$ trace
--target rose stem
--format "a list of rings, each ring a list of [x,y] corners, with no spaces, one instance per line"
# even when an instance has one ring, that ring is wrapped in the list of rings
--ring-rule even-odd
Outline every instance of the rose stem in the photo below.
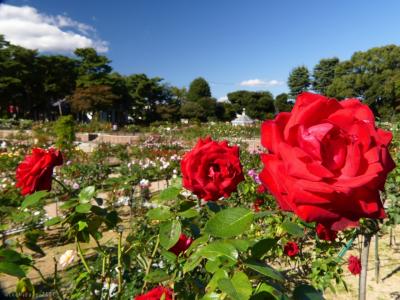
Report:
[[[366,286],[367,280],[368,262],[368,258],[371,239],[371,235],[367,234],[364,235],[362,250],[361,253],[361,273],[359,279],[359,300],[365,300],[366,298]]]
[[[380,271],[380,259],[379,254],[378,241],[379,241],[378,237],[378,233],[376,233],[375,236],[375,275],[376,283],[379,283]]]

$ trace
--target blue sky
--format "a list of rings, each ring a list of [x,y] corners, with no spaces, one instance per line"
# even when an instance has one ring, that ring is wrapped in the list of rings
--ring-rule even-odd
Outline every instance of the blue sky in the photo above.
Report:
[[[114,70],[123,74],[142,73],[163,78],[169,83],[180,87],[187,86],[195,77],[202,76],[209,81],[214,97],[221,98],[229,92],[241,89],[258,90],[269,90],[275,95],[287,90],[286,81],[291,68],[303,64],[311,68],[322,58],[336,56],[342,59],[348,59],[354,51],[390,44],[399,44],[400,40],[400,1],[366,1],[354,0],[320,1],[212,0],[136,0],[132,1],[56,0],[10,0],[4,2],[10,6],[30,6],[40,18],[33,18],[35,22],[49,22],[65,33],[66,37],[43,49],[52,52],[68,52],[71,45],[92,45],[102,51],[111,59]],[[7,31],[9,35],[18,35],[15,23],[2,24],[0,18],[0,32]],[[18,41],[27,42],[30,38],[25,31]],[[69,20],[67,25],[59,18],[55,21],[56,16],[63,16]],[[34,30],[34,26],[20,26]],[[32,47],[42,47],[35,42]],[[66,40],[71,37],[71,44]]]

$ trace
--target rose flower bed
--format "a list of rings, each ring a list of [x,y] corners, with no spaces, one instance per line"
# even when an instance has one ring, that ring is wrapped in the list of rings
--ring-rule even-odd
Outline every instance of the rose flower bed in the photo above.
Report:
[[[133,193],[127,194],[130,205],[130,218],[128,222],[115,206],[99,204],[98,195],[106,186],[113,185],[112,191],[123,190],[128,192],[144,177],[142,172],[152,166],[149,159],[142,159],[121,167],[119,176],[105,181],[101,177],[86,186],[77,185],[73,188],[63,183],[63,168],[68,169],[66,157],[62,157],[63,149],[34,149],[16,169],[16,185],[24,197],[19,195],[21,209],[41,210],[46,201],[55,197],[62,198],[61,215],[48,220],[42,226],[57,229],[63,234],[69,250],[54,259],[54,272],[46,278],[35,264],[35,257],[21,251],[21,245],[6,242],[0,249],[0,272],[19,278],[15,292],[25,299],[33,299],[35,293],[50,292],[53,299],[201,299],[205,300],[218,299],[246,300],[251,299],[323,299],[326,288],[335,291],[335,285],[345,285],[343,268],[360,277],[360,298],[365,297],[365,279],[367,274],[368,250],[371,237],[379,231],[386,214],[380,192],[384,190],[386,179],[395,166],[389,151],[392,134],[375,126],[375,117],[368,106],[355,99],[340,101],[309,93],[303,93],[298,97],[292,112],[278,114],[275,119],[265,121],[261,128],[261,142],[265,149],[260,155],[249,152],[225,141],[217,141],[208,137],[200,138],[195,146],[182,157],[179,170],[172,170],[169,160],[159,159],[160,166],[169,182],[168,187],[150,197],[148,181],[141,180],[140,187],[140,202]],[[364,245],[360,256],[344,257],[356,237],[363,237]],[[30,268],[41,275],[42,281],[34,285],[27,274]],[[89,252],[81,246],[94,241],[94,248]],[[112,238],[105,241],[102,237],[112,231]],[[38,238],[32,242],[40,249]],[[53,168],[61,178],[54,178]],[[47,238],[45,230],[40,239]]]

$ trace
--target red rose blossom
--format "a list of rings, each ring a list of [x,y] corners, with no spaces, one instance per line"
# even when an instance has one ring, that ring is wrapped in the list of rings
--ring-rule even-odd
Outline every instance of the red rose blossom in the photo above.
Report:
[[[348,260],[348,268],[351,273],[355,275],[361,274],[360,273],[362,268],[361,263],[358,257],[351,255]]]
[[[310,93],[303,93],[298,96],[292,111],[279,113],[274,120],[268,120],[263,123],[261,131],[261,143],[269,152],[261,155],[264,166],[259,178],[275,197],[282,210],[292,211],[305,221],[321,223],[333,230],[339,230],[349,227],[358,226],[360,218],[385,218],[385,213],[378,192],[383,189],[387,175],[395,166],[388,149],[392,137],[391,133],[375,127],[374,116],[369,107],[356,99],[348,99],[341,101]]]
[[[185,234],[181,234],[177,243],[171,248],[168,250],[178,256],[182,253],[186,251],[189,247],[193,241],[192,239],[187,237]]]
[[[337,235],[337,231],[332,230],[322,224],[317,224],[316,228],[316,232],[319,239],[329,241],[333,241],[336,239]]]
[[[183,186],[194,193],[200,198],[206,201],[215,201],[222,197],[228,198],[232,192],[236,191],[238,184],[245,179],[242,171],[242,167],[239,158],[239,148],[236,146],[228,146],[227,141],[217,142],[208,137],[205,139],[200,139],[192,150],[185,154],[181,162],[181,169],[183,177]]]
[[[267,191],[265,187],[263,185],[259,185],[257,188],[256,192],[259,194],[262,194],[266,192]]]
[[[172,300],[172,298],[173,292],[169,289],[165,287],[159,286],[151,290],[145,294],[136,296],[135,299],[136,300],[160,300],[163,295],[164,295],[164,300]]]
[[[287,242],[285,246],[284,247],[284,253],[290,257],[293,257],[297,255],[299,251],[298,244],[295,242],[289,242],[291,241]]]
[[[62,165],[63,161],[62,155],[59,151],[51,148],[47,150],[39,148],[33,148],[31,155],[26,156],[23,162],[20,163],[16,171],[16,187],[21,188],[21,195],[28,195],[40,190],[44,190],[51,191],[53,169],[55,166]]]

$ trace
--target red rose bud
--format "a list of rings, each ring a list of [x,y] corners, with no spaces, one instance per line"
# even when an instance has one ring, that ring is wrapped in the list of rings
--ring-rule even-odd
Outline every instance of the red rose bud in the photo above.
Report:
[[[319,239],[329,241],[333,241],[336,239],[337,235],[337,231],[332,230],[328,227],[327,227],[322,224],[317,224],[316,228],[316,232]]]
[[[361,263],[359,259],[360,258],[354,257],[356,256],[351,255],[348,260],[348,267],[349,271],[353,274],[356,275],[360,274],[362,268]]]
[[[360,218],[380,219],[386,217],[378,191],[383,189],[388,174],[395,166],[388,149],[392,139],[392,134],[375,126],[375,118],[370,108],[356,99],[348,99],[341,101],[310,93],[303,93],[298,96],[292,111],[279,113],[274,120],[267,120],[262,124],[261,135],[261,143],[269,152],[260,156],[265,167],[259,175],[262,182],[274,196],[282,210],[295,212],[303,221],[329,224],[330,229],[335,230],[358,226]]]
[[[165,287],[159,286],[155,288],[144,294],[136,296],[135,299],[136,300],[159,300],[162,298],[163,294],[164,296],[163,300],[172,300],[172,298],[173,292],[169,289]]]
[[[264,203],[264,200],[260,199],[258,199],[254,201],[253,205],[253,209],[255,212],[259,212],[260,210],[260,205],[261,207]]]
[[[34,148],[31,155],[26,156],[23,162],[20,163],[16,171],[16,187],[21,188],[21,195],[28,195],[40,190],[45,190],[50,191],[52,184],[53,167],[63,164],[62,154],[57,150],[51,148],[47,150],[39,148]]]
[[[295,242],[287,242],[285,246],[284,247],[284,253],[290,257],[293,257],[297,255],[299,251],[298,244]]]
[[[205,140],[200,139],[192,150],[185,154],[181,162],[181,170],[183,178],[183,186],[205,201],[215,201],[222,197],[228,198],[232,192],[237,191],[237,185],[245,179],[242,171],[242,167],[239,158],[239,148],[236,146],[229,147],[226,141],[219,142],[213,141],[208,136]]]
[[[193,241],[192,239],[187,237],[185,234],[181,234],[178,241],[173,247],[168,250],[178,256],[180,255],[178,254],[184,253],[189,247]]]
[[[263,185],[259,185],[257,188],[257,190],[256,190],[258,194],[262,194],[266,192],[267,191],[265,187]]]

